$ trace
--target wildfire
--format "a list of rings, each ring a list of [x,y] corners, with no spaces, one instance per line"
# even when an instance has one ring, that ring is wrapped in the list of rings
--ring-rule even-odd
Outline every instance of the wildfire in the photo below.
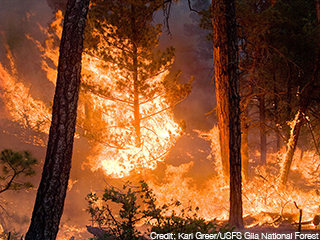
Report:
[[[160,185],[150,179],[148,183],[152,189],[154,189],[159,205],[167,204],[173,200],[177,200],[181,202],[181,206],[174,209],[177,212],[181,211],[185,207],[192,206],[194,210],[197,206],[200,209],[196,211],[198,215],[208,220],[212,220],[216,218],[220,220],[227,220],[228,216],[228,202],[226,197],[228,194],[228,188],[224,186],[224,182],[218,177],[210,179],[206,182],[203,188],[199,189],[195,186],[192,178],[185,177],[184,174],[188,172],[191,167],[193,166],[194,162],[191,162],[175,167],[168,164],[165,173],[164,184]]]
[[[120,89],[115,79],[120,79],[124,77],[119,72],[119,67],[113,64],[107,65],[97,57],[96,58],[94,53],[83,53],[82,63],[83,85],[88,86],[80,96],[78,116],[78,124],[84,136],[94,140],[93,142],[92,155],[88,157],[89,163],[92,170],[102,169],[106,175],[116,178],[120,178],[128,175],[133,170],[138,172],[145,168],[150,169],[155,169],[157,161],[163,161],[182,133],[180,126],[173,121],[173,114],[169,104],[161,95],[155,97],[150,101],[144,98],[143,95],[139,96],[140,108],[141,142],[141,146],[136,146],[135,141],[135,130],[132,123],[134,118],[133,114],[132,97],[126,89],[132,88],[134,85],[127,85],[124,89]],[[47,77],[54,83],[57,69],[58,49],[56,42],[60,37],[62,32],[62,28],[61,24],[63,19],[61,12],[57,12],[56,19],[51,25],[51,29],[56,31],[51,31],[41,28],[48,37],[44,44],[41,43],[28,36],[38,47],[43,56],[42,69],[47,72]],[[168,75],[169,71],[165,70],[162,73],[149,79],[149,84],[152,85],[161,82]],[[97,47],[102,48],[107,44],[100,42]],[[117,54],[117,51],[110,50],[110,54]],[[110,28],[106,29],[106,34],[114,29]]]
[[[257,224],[261,225],[267,223],[276,225],[282,220],[286,220],[290,222],[299,222],[299,212],[298,207],[303,210],[302,221],[311,223],[311,221],[316,214],[319,214],[319,201],[320,193],[316,190],[319,184],[319,178],[318,169],[320,165],[320,158],[315,151],[308,151],[302,152],[299,148],[295,152],[291,169],[291,181],[289,181],[285,190],[281,191],[277,189],[277,185],[279,170],[282,162],[285,157],[286,150],[284,146],[280,152],[268,154],[267,166],[262,166],[252,167],[251,171],[254,172],[252,180],[247,182],[243,183],[243,201],[244,215],[254,217],[256,220],[251,223],[247,222],[247,226],[253,226]],[[208,134],[199,132],[198,134],[211,142],[211,153],[214,157],[214,162],[218,169],[220,165],[217,161],[222,161],[219,157],[218,128],[214,127]],[[215,184],[213,184],[215,190],[214,195],[224,195],[226,200],[229,192]],[[212,214],[208,219],[219,218],[219,214]],[[210,192],[210,187],[203,191]],[[215,177],[207,182],[214,181]],[[217,200],[213,202],[217,205]],[[203,200],[206,202],[212,201]]]
[[[49,109],[46,104],[39,100],[35,100],[30,94],[30,88],[25,87],[23,83],[17,80],[17,75],[13,74],[10,74],[8,70],[3,67],[0,62],[0,87],[2,91],[1,97],[4,102],[7,111],[10,115],[13,122],[17,122],[21,127],[25,129],[48,134],[49,132],[51,115]],[[34,139],[34,144],[44,145],[44,139]],[[14,66],[13,62],[11,61],[13,68],[13,72],[16,72]]]
[[[59,232],[57,236],[57,239],[62,240],[79,239],[87,239],[88,235],[87,230],[85,227],[80,228],[75,226],[71,226],[64,224],[62,224],[59,229]]]
[[[100,168],[104,170],[106,174],[118,178],[126,176],[134,169],[139,172],[143,169],[155,169],[157,160],[162,162],[181,135],[182,131],[178,124],[173,121],[173,114],[168,104],[159,97],[140,105],[141,119],[141,137],[142,145],[137,147],[135,144],[135,134],[132,126],[133,116],[132,105],[123,99],[130,99],[129,94],[125,91],[115,92],[109,94],[107,98],[95,96],[91,95],[91,99],[94,104],[94,111],[102,113],[99,126],[100,128],[95,127],[95,132],[99,132],[100,136],[100,140],[105,139],[102,143],[96,145],[93,150],[96,154],[88,157],[93,170]],[[100,67],[101,63],[87,55],[84,55],[84,69],[90,73],[91,78],[98,84],[102,84],[102,89],[106,87],[113,89],[117,89],[114,79],[113,73],[106,72]],[[169,73],[165,72],[159,76],[155,77],[153,82],[160,81]],[[85,108],[81,114],[85,115]],[[139,100],[143,103],[143,97]],[[156,111],[158,113],[153,115]]]
[[[57,72],[59,53],[59,46],[60,40],[62,33],[62,27],[63,15],[60,10],[56,12],[55,20],[50,25],[50,30],[40,25],[38,25],[40,29],[47,37],[44,43],[42,43],[31,36],[26,34],[26,37],[35,43],[41,53],[42,57],[41,65],[42,63],[42,68],[47,74],[47,78],[54,84],[56,84]]]
[[[135,130],[133,126],[134,118],[132,102],[132,97],[126,89],[131,86],[119,86],[114,79],[122,78],[118,67],[114,65],[107,66],[98,58],[88,53],[83,53],[83,78],[82,83],[87,86],[81,94],[78,115],[78,132],[92,141],[92,152],[88,159],[88,164],[93,172],[101,168],[107,176],[114,178],[122,178],[130,175],[132,171],[140,172],[146,169],[156,169],[158,161],[164,161],[183,132],[180,126],[174,120],[173,113],[170,105],[161,94],[155,96],[152,100],[148,101],[143,96],[139,97],[140,106],[141,134],[141,145],[136,144]],[[281,162],[285,154],[284,148],[278,153],[269,153],[267,165],[250,169],[254,173],[252,179],[243,184],[243,205],[245,217],[250,216],[255,219],[246,223],[248,227],[267,223],[277,225],[280,218],[291,223],[298,221],[299,213],[297,206],[303,210],[303,221],[312,222],[314,215],[320,212],[319,205],[320,192],[314,189],[319,186],[320,178],[318,171],[320,166],[320,157],[313,151],[306,151],[302,153],[300,149],[296,150],[293,161],[291,178],[296,180],[288,183],[286,191],[277,190],[277,179]],[[200,207],[196,214],[208,220],[216,219],[227,220],[229,208],[229,189],[222,177],[222,169],[219,140],[218,127],[214,126],[208,134],[197,130],[199,136],[211,142],[211,153],[207,158],[212,160],[214,164],[211,171],[216,175],[212,178],[207,180],[201,189],[197,188],[192,178],[185,175],[195,163],[196,159],[188,151],[187,155],[194,161],[177,166],[167,165],[162,185],[151,178],[146,180],[156,194],[159,205],[163,205],[174,199],[181,201],[182,205],[175,210],[179,211],[188,206]],[[8,57],[11,64],[11,71],[7,70],[0,63],[0,86],[2,90],[1,97],[5,103],[5,107],[14,122],[18,122],[24,129],[29,129],[48,134],[50,125],[50,111],[48,105],[39,100],[34,99],[30,94],[30,89],[18,80],[12,57],[9,52]],[[56,42],[61,34],[62,13],[58,12],[55,20],[50,27],[56,31],[50,32],[41,28],[48,36],[47,41],[43,44],[28,36],[38,47],[43,56],[42,69],[47,72],[47,78],[55,84],[58,58],[58,49]],[[66,237],[61,239],[71,238],[69,232],[82,234],[86,230],[82,228],[65,227],[61,234]],[[151,85],[161,82],[170,72],[165,71],[149,80]],[[70,190],[75,182],[70,180]]]

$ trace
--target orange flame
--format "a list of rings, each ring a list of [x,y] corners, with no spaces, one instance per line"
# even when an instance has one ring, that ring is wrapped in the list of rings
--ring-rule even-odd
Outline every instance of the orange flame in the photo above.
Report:
[[[12,121],[19,123],[24,129],[28,129],[48,134],[49,132],[51,115],[48,107],[43,102],[39,100],[35,100],[29,93],[30,89],[25,87],[23,83],[18,81],[16,76],[9,73],[9,71],[0,64],[0,86],[3,91],[2,95],[2,99],[5,103],[6,111],[10,114]],[[8,57],[11,61],[12,71],[15,72],[14,63],[11,58],[9,53]],[[39,139],[39,144],[43,145],[44,143]]]

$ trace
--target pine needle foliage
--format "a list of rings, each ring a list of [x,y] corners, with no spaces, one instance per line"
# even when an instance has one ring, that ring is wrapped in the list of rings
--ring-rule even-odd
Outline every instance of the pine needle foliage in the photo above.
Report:
[[[10,149],[6,149],[1,152],[0,161],[1,166],[0,179],[0,194],[8,190],[16,190],[29,189],[33,187],[33,184],[29,181],[19,180],[24,177],[30,177],[34,176],[36,172],[35,173],[34,167],[37,165],[38,161],[33,157],[29,151],[17,152]]]

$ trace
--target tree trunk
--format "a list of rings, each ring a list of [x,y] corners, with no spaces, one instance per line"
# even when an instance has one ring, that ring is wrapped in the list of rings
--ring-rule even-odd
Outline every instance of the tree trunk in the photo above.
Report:
[[[320,0],[315,0],[316,15],[317,16],[318,26],[320,22]]]
[[[293,123],[291,129],[290,136],[289,140],[287,144],[287,148],[286,155],[280,170],[279,181],[279,186],[282,190],[283,189],[287,181],[294,154],[298,140],[300,131],[303,121],[303,114],[304,114],[300,109],[294,118]]]
[[[309,104],[310,103],[310,99],[315,89],[314,87],[315,83],[319,82],[320,62],[320,42],[318,42],[317,59],[314,66],[312,77],[308,83],[303,87],[299,96],[300,97],[299,102],[300,107],[296,115],[292,126],[291,127],[290,137],[287,146],[287,150],[280,172],[279,179],[279,183],[278,188],[283,189],[284,188],[286,183],[287,183],[288,177],[290,170],[294,153],[299,137],[300,130],[303,124],[303,120]],[[315,0],[315,7],[317,18],[318,27],[319,29],[320,17],[320,0]]]
[[[299,138],[300,130],[303,124],[304,117],[308,107],[312,95],[314,90],[314,85],[319,79],[318,73],[319,75],[320,65],[318,61],[315,66],[312,78],[302,90],[300,95],[300,99],[299,103],[300,107],[291,126],[290,137],[287,144],[287,148],[286,155],[280,170],[279,183],[278,188],[283,189],[288,179],[288,177],[297,143]]]
[[[314,91],[314,87],[315,83],[319,82],[320,60],[320,42],[318,42],[317,56],[317,60],[315,61],[314,66],[312,77],[308,83],[303,87],[299,96],[299,109],[291,126],[290,137],[287,146],[287,150],[280,172],[279,179],[279,183],[278,188],[283,189],[287,181],[291,166],[294,153],[299,137],[300,130],[303,124],[303,120],[309,104],[310,103],[310,99]],[[319,29],[320,17],[320,0],[315,0],[315,7],[317,20],[318,24]]]
[[[227,145],[229,149],[230,183],[230,201],[229,224],[242,230],[243,226],[242,192],[241,165],[241,141],[240,118],[240,96],[238,56],[238,44],[236,22],[234,0],[216,0],[212,2],[213,43],[214,49],[214,63],[216,87],[218,110],[218,120],[223,122],[219,126],[223,131],[219,133],[226,134],[220,138],[228,141]]]
[[[278,131],[280,132],[276,132],[276,139],[275,152],[278,153],[280,151],[281,147],[280,129],[279,128],[277,125],[278,124],[280,119],[278,113],[278,91],[275,85],[274,88],[274,94],[275,92],[274,99],[274,104],[275,120],[275,128],[280,130]],[[274,73],[274,82],[276,82],[276,77]]]
[[[58,231],[60,219],[63,212],[64,201],[66,194],[70,171],[77,111],[77,106],[80,82],[81,66],[81,57],[83,49],[83,35],[85,26],[85,22],[89,4],[89,0],[69,0],[67,4],[67,8],[64,21],[63,32],[61,40],[57,82],[52,113],[52,120],[49,137],[45,162],[41,180],[38,190],[33,212],[30,226],[25,239],[28,240],[44,240],[55,239]]]
[[[212,12],[213,34],[213,46],[214,70],[215,86],[217,106],[217,112],[219,133],[222,165],[223,177],[228,180],[229,172],[229,105],[229,86],[228,63],[228,45],[227,30],[225,14],[225,6],[223,1],[219,0],[213,0],[212,3]]]
[[[139,95],[140,97],[139,88],[138,76],[137,50],[135,46],[134,48],[134,54],[133,59],[134,69],[133,73],[134,85],[134,124],[136,139],[136,146],[139,147],[141,146],[141,127],[140,112],[140,108]]]

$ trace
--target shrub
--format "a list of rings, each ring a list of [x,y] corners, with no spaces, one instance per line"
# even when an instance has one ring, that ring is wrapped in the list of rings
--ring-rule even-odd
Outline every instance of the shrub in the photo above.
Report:
[[[104,239],[119,239],[124,240],[145,239],[137,229],[137,223],[151,225],[147,233],[153,232],[160,233],[171,233],[175,234],[182,233],[193,233],[197,232],[210,233],[216,233],[217,226],[215,221],[207,221],[196,214],[198,209],[191,206],[181,209],[181,205],[179,201],[172,200],[171,204],[167,204],[160,206],[156,206],[156,197],[145,181],[141,181],[139,186],[131,186],[129,181],[123,185],[122,190],[112,187],[107,187],[104,191],[103,197],[99,198],[96,193],[91,193],[87,195],[86,199],[88,203],[88,207],[87,211],[90,213],[93,224],[97,224],[99,228],[104,230]],[[118,212],[114,211],[117,207],[109,207],[112,203],[120,206]],[[231,230],[224,228],[219,231],[224,232]],[[174,208],[180,208],[179,212],[174,210]]]

